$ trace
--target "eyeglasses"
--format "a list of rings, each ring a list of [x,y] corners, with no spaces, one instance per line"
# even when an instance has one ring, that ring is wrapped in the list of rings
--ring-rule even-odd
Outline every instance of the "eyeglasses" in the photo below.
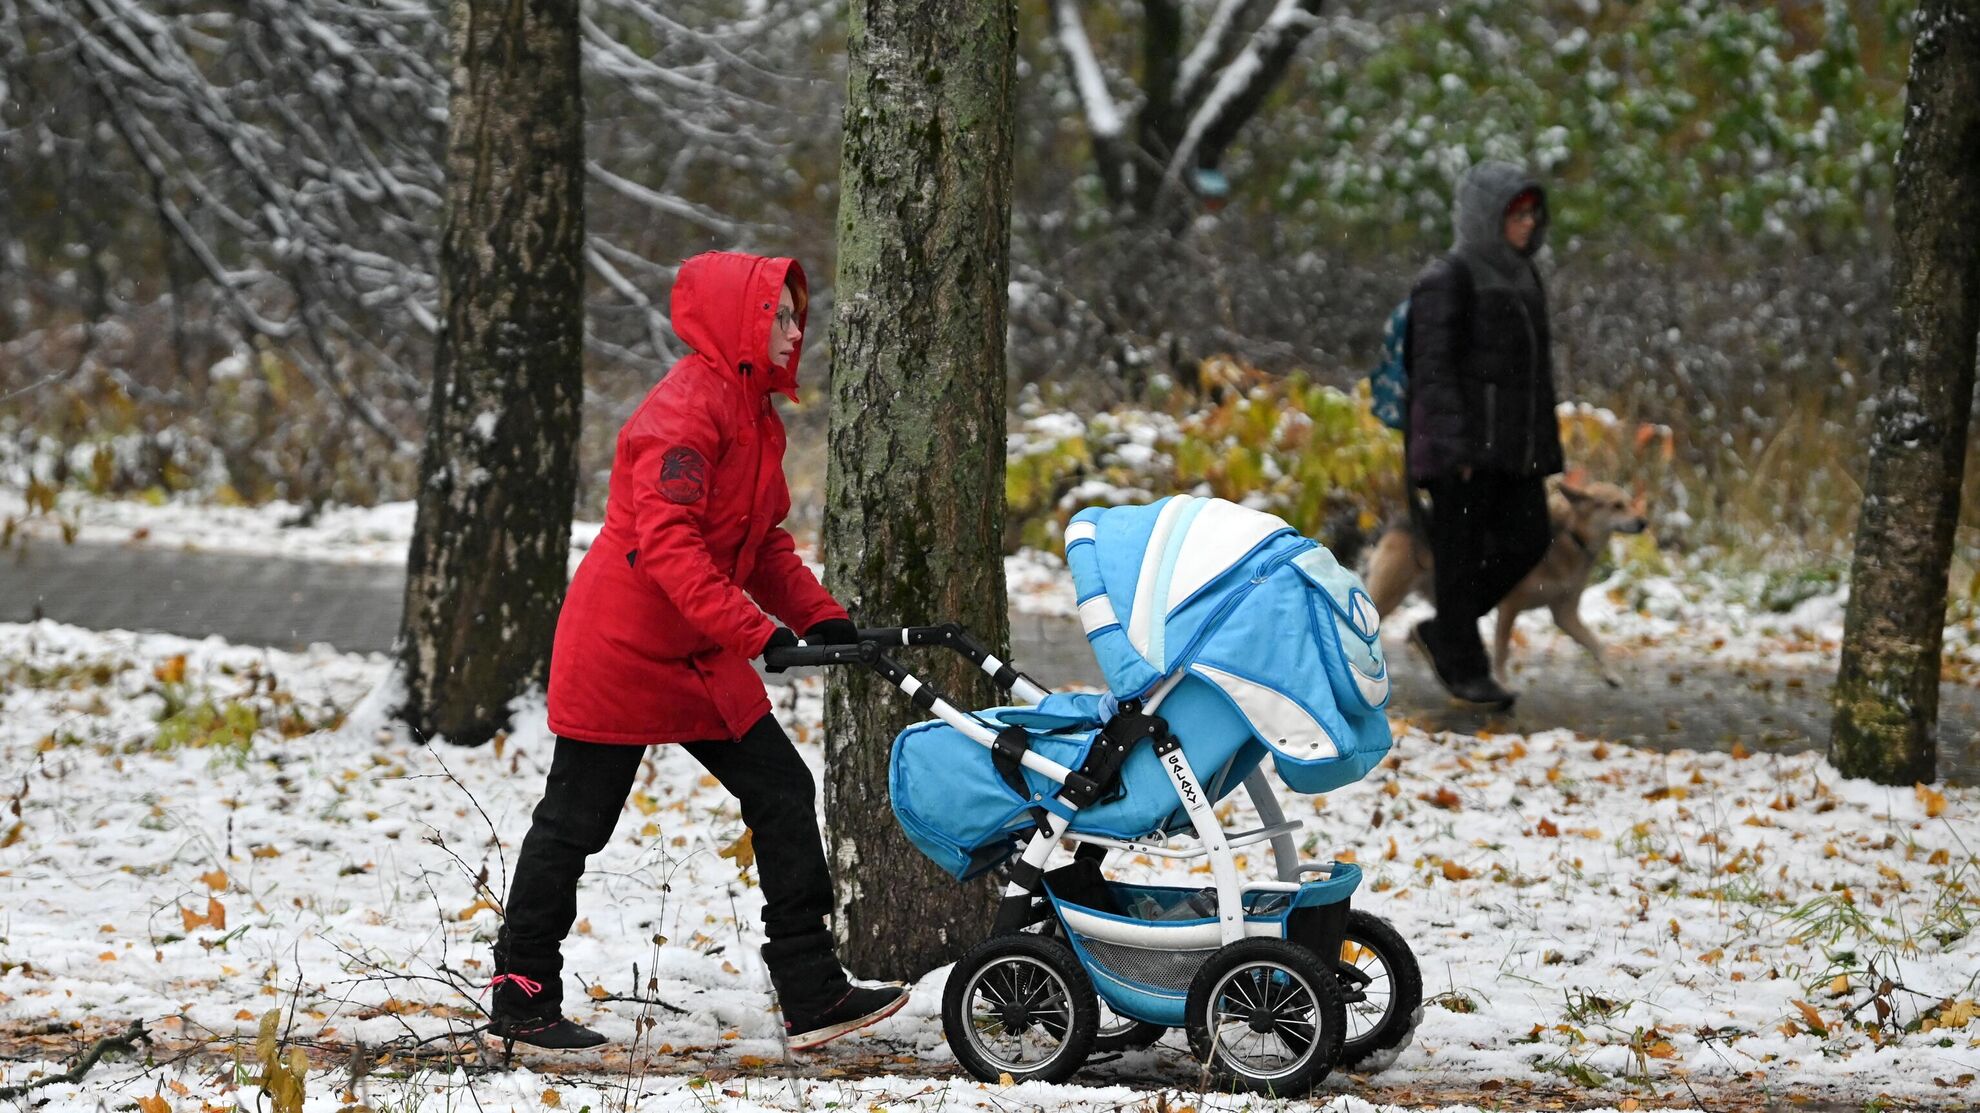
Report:
[[[780,308],[774,318],[775,327],[781,332],[791,331],[797,327],[798,319],[795,310],[786,308]]]

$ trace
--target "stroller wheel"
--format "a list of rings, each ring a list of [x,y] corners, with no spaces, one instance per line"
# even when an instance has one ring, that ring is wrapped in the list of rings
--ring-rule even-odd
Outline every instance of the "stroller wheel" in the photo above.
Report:
[[[1095,1052],[1119,1052],[1144,1049],[1159,1041],[1168,1029],[1161,1025],[1135,1019],[1116,1013],[1102,1000],[1099,1005],[1100,1019],[1094,1044]]]
[[[1016,933],[994,936],[977,945],[958,962],[949,978],[943,1001],[943,1027],[948,1044],[963,1068],[980,1081],[995,1082],[1005,1073],[1015,1080],[1064,1081],[1082,1066],[1092,1049],[1099,1021],[1099,1006],[1090,982],[1071,949],[1060,941],[1033,934]]]
[[[1205,962],[1192,981],[1186,1004],[1187,1031],[1192,1048],[1219,1083],[1282,1097],[1302,1097],[1326,1075],[1338,1058],[1345,1028],[1344,1005],[1335,972],[1308,948],[1281,938],[1250,938],[1222,947]]]
[[[1387,920],[1367,912],[1351,909],[1347,915],[1341,953],[1336,972],[1346,1004],[1346,1032],[1339,1060],[1343,1067],[1372,1074],[1387,1068],[1408,1044],[1422,1015],[1422,981],[1417,961],[1404,939]]]

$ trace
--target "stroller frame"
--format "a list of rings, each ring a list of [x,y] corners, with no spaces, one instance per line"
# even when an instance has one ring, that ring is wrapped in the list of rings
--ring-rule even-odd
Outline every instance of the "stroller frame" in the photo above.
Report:
[[[1226,833],[1199,775],[1157,711],[1188,672],[1178,669],[1141,700],[1121,700],[1117,714],[1103,727],[1082,767],[1075,769],[1031,751],[1025,727],[995,728],[965,710],[881,651],[883,647],[945,646],[969,659],[1001,690],[1034,705],[1051,693],[1048,689],[990,651],[958,623],[929,626],[860,629],[858,644],[782,648],[765,654],[766,668],[777,673],[791,667],[859,664],[871,667],[922,709],[988,749],[1004,778],[1033,804],[1036,828],[1010,869],[992,928],[992,936],[1018,932],[1053,915],[1044,868],[1062,839],[1096,850],[1095,859],[1111,849],[1171,859],[1208,858],[1217,898],[1215,939],[1194,932],[1188,942],[1200,946],[1227,946],[1249,937],[1294,938],[1322,957],[1339,954],[1348,900],[1294,912],[1297,923],[1277,924],[1246,920],[1245,892],[1298,893],[1306,879],[1339,880],[1350,893],[1359,880],[1359,867],[1344,863],[1301,863],[1293,837],[1304,821],[1286,820],[1261,764],[1242,783],[1262,824],[1257,828]],[[1130,750],[1149,739],[1194,830],[1197,846],[1182,848],[1071,831],[1072,813],[1105,795]],[[1234,851],[1260,842],[1271,845],[1277,879],[1245,883],[1239,873]],[[1081,929],[1099,940],[1130,946],[1149,944],[1132,923],[1110,923],[1091,916]],[[1018,766],[1038,772],[1062,787],[1052,800],[1028,789],[1016,772]],[[1162,928],[1171,946],[1185,941],[1176,934],[1188,928]],[[1126,1013],[1141,1021],[1163,1023],[1160,1019]]]

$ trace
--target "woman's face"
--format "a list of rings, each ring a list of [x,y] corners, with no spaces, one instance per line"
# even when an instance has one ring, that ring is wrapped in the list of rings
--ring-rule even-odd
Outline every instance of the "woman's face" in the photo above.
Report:
[[[780,367],[787,365],[802,335],[796,314],[795,303],[791,289],[787,285],[781,291],[777,313],[771,325],[769,341],[769,353],[772,362]]]
[[[1516,204],[1506,212],[1504,224],[1504,233],[1507,243],[1517,251],[1524,252],[1530,243],[1538,221],[1538,207],[1532,203]]]

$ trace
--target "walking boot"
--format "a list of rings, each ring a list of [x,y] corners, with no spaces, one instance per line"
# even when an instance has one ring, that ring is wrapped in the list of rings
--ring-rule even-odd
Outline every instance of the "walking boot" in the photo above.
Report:
[[[502,972],[488,983],[494,994],[488,1032],[505,1042],[505,1054],[518,1042],[545,1049],[558,1050],[584,1049],[604,1044],[607,1040],[604,1035],[565,1018],[561,1013],[560,972],[549,973],[549,986],[519,973]]]
[[[904,986],[865,987],[852,984],[834,955],[830,933],[821,931],[765,943],[763,952],[784,1018],[788,1046],[793,1050],[807,1050],[874,1023],[898,1011],[907,1001],[907,990]]]
[[[1489,664],[1484,661],[1482,647],[1477,654],[1479,659],[1472,668],[1464,668],[1449,658],[1457,655],[1447,648],[1440,650],[1440,641],[1434,619],[1425,619],[1410,630],[1409,641],[1427,660],[1440,684],[1457,700],[1501,711],[1511,709],[1516,697],[1501,686],[1490,674]]]

